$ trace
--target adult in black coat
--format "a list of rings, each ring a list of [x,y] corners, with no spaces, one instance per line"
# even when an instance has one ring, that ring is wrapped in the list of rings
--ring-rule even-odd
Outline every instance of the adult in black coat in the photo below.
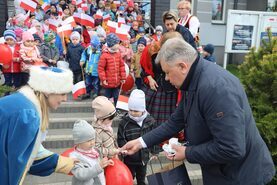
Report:
[[[163,15],[163,22],[168,32],[176,31],[180,33],[186,42],[189,43],[192,47],[196,49],[196,45],[193,37],[189,30],[185,27],[178,24],[178,18],[176,14],[174,12],[170,11],[165,11]]]
[[[183,91],[183,97],[177,108],[166,123],[161,124],[160,126],[136,140],[129,141],[122,149],[126,154],[130,155],[141,148],[149,147],[171,137],[184,128],[188,146],[181,146],[173,145],[172,147],[175,151],[174,160],[186,160],[191,163],[196,163],[200,164],[202,171],[204,185],[262,185],[270,182],[275,174],[275,168],[269,151],[258,130],[245,92],[239,80],[229,72],[219,66],[206,61],[199,56],[196,51],[188,43],[176,38],[168,39],[162,47],[156,59],[160,63],[168,81],[176,87]]]

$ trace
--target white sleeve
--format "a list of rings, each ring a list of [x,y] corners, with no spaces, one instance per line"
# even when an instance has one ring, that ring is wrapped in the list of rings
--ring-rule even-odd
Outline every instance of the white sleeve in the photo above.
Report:
[[[193,37],[195,37],[197,35],[199,27],[200,27],[200,23],[197,17],[196,16],[192,16],[190,20],[189,21],[189,29]]]
[[[139,137],[139,140],[143,148],[147,148],[147,146],[142,138],[143,137]]]

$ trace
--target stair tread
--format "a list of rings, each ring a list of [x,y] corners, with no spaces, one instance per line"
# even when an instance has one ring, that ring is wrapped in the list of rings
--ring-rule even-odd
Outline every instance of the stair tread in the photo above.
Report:
[[[50,141],[63,140],[72,140],[73,138],[72,133],[72,129],[49,129],[46,137],[46,141]],[[116,137],[118,128],[117,127],[113,127],[113,129],[115,137]]]

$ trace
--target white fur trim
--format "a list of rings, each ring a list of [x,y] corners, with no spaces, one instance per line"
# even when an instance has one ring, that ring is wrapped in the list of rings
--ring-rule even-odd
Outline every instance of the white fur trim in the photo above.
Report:
[[[52,67],[39,67],[35,66],[30,68],[30,77],[28,83],[32,89],[33,88],[36,91],[38,91],[51,94],[62,94],[67,93],[71,91],[73,86],[73,75],[71,71],[69,70]]]

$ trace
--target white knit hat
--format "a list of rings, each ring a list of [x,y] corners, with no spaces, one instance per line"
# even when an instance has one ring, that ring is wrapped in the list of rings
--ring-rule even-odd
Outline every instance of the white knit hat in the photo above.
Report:
[[[128,102],[128,106],[129,110],[133,110],[143,112],[146,110],[145,99],[145,93],[141,90],[136,89],[132,91],[129,98]]]
[[[93,139],[95,139],[95,131],[93,127],[87,121],[83,120],[78,120],[74,123],[73,130],[73,136],[74,144],[77,144],[92,140]]]
[[[55,67],[44,67],[32,66],[30,69],[30,75],[28,83],[30,87],[37,91],[52,94],[61,94],[68,93],[72,90],[73,84],[73,75],[71,71],[69,70],[59,68]]]
[[[78,38],[79,41],[81,37],[79,32],[75,31],[73,31],[70,36],[70,40],[72,40],[74,38]]]

